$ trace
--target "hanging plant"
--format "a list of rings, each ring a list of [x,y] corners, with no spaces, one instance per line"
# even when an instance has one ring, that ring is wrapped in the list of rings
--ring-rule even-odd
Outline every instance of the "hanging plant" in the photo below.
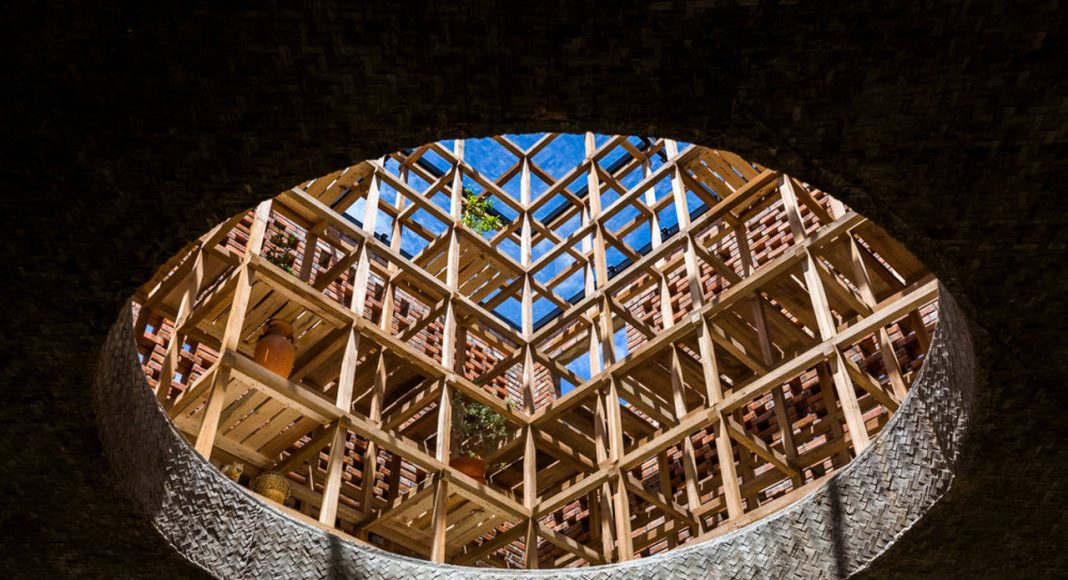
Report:
[[[452,396],[452,415],[453,457],[450,461],[450,465],[478,480],[484,480],[486,472],[486,463],[484,458],[496,450],[509,438],[511,431],[505,418],[485,405],[457,392]]]
[[[493,207],[492,201],[488,199],[483,199],[477,195],[469,187],[464,186],[463,191],[464,197],[462,214],[461,219],[462,223],[480,234],[499,230],[502,226],[500,218],[490,213]]]
[[[265,258],[270,262],[292,275],[296,274],[293,268],[296,257],[295,251],[299,244],[299,240],[296,235],[282,231],[271,236],[270,241],[273,247],[268,249],[265,253]]]

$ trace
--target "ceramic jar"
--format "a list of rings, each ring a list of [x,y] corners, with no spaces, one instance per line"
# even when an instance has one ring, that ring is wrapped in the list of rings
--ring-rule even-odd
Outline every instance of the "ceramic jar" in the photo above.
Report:
[[[257,344],[254,355],[254,360],[259,364],[278,375],[284,378],[288,379],[294,365],[296,350],[293,339],[294,330],[291,324],[283,320],[273,319],[268,322],[267,331],[260,339]]]

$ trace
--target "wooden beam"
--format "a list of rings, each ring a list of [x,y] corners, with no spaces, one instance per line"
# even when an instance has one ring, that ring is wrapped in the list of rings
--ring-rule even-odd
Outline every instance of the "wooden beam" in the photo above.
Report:
[[[386,431],[392,431],[398,428],[412,417],[435,401],[440,399],[443,386],[443,380],[435,380],[426,388],[415,387],[421,392],[416,396],[405,401],[398,407],[391,407],[382,422],[382,429]]]
[[[350,430],[390,451],[403,455],[406,460],[427,471],[437,472],[445,468],[444,464],[423,452],[416,444],[404,438],[383,432],[367,421],[351,413],[346,413],[331,402],[303,387],[288,381],[272,373],[243,356],[227,350],[221,356],[223,364],[233,369],[236,379],[240,380],[314,419],[323,423],[328,423],[343,415],[348,418]]]
[[[590,547],[580,543],[570,537],[560,533],[545,525],[539,523],[537,526],[538,535],[544,538],[554,545],[584,560],[592,565],[602,564],[606,562],[602,555],[598,552]]]
[[[198,248],[193,256],[189,257],[180,269],[181,273],[176,272],[172,277],[176,282],[180,282],[180,302],[174,322],[171,336],[166,348],[156,391],[157,399],[162,402],[168,399],[182,344],[184,339],[183,334],[179,331],[184,325],[185,320],[188,316],[203,281],[205,266],[205,255],[203,250]],[[147,314],[150,308],[146,303],[142,307]],[[135,328],[142,332],[143,325],[138,324]]]
[[[528,425],[524,430],[523,483],[523,506],[529,513],[533,513],[537,503],[538,494],[537,483],[537,460],[535,435],[532,427]],[[533,517],[529,517],[526,522],[526,526],[524,562],[527,569],[533,569],[538,567],[537,533],[537,522]]]
[[[627,470],[637,467],[649,457],[672,446],[683,438],[717,421],[715,409],[696,409],[684,417],[675,425],[665,430],[658,431],[653,437],[637,442],[634,449],[621,457],[618,464],[620,469]]]
[[[527,453],[530,453],[529,449],[536,442],[541,444],[542,449],[554,456],[567,461],[587,472],[597,471],[597,465],[593,459],[575,449],[559,437],[555,437],[542,429],[534,433],[528,425],[527,431],[531,433],[530,441]],[[536,473],[536,469],[531,469],[531,472]],[[536,498],[530,498],[532,503]]]
[[[697,519],[690,514],[687,509],[678,505],[671,499],[656,491],[646,489],[642,483],[629,474],[624,474],[622,480],[624,485],[628,490],[656,507],[667,516],[677,520],[698,531],[701,527]]]
[[[331,300],[324,300],[320,294],[297,278],[285,272],[276,265],[257,255],[250,258],[250,266],[260,275],[259,279],[265,282],[288,299],[298,303],[335,326],[341,327],[347,323],[350,317],[345,311],[344,307]]]
[[[791,477],[801,476],[799,470],[791,464],[783,454],[767,445],[763,440],[747,432],[744,427],[731,417],[726,417],[725,421],[728,433],[730,437],[782,472]]]
[[[271,470],[284,474],[298,469],[306,462],[312,459],[317,459],[323,447],[333,439],[338,426],[338,420],[326,426],[320,426],[310,440],[299,449],[274,465]]]
[[[606,469],[602,470],[584,477],[574,485],[563,489],[550,497],[541,499],[538,503],[535,512],[535,517],[540,518],[551,513],[599,488],[604,483],[610,479],[613,471]]]
[[[414,509],[423,505],[427,499],[436,493],[439,477],[432,476],[420,483],[415,485],[406,492],[397,496],[388,502],[376,518],[364,521],[359,527],[358,532],[364,534],[382,526],[408,513]]]
[[[876,333],[879,346],[880,355],[897,401],[902,401],[907,394],[907,390],[898,359],[893,345],[885,326],[881,326]],[[877,301],[874,294],[870,277],[865,263],[863,259],[863,252],[855,236],[850,236],[849,241],[850,257],[854,275],[862,299],[870,309],[876,305]]]
[[[455,558],[452,563],[460,566],[473,564],[485,558],[491,554],[504,548],[522,536],[526,529],[526,525],[517,525],[503,532],[499,532],[490,540],[485,542],[475,549],[467,553],[459,555]]]
[[[841,354],[841,364],[844,364],[850,378],[882,405],[892,412],[896,412],[900,403],[892,394],[887,392],[879,382],[867,372],[859,367],[856,362],[847,356]]]
[[[773,369],[766,375],[758,377],[750,382],[736,387],[724,400],[721,407],[724,411],[729,412],[741,407],[754,398],[769,391],[773,387],[781,384],[791,377],[830,358],[837,346],[848,344],[871,333],[877,327],[905,315],[910,310],[935,298],[938,291],[937,281],[929,281],[915,286],[877,308],[874,314],[856,323],[830,339],[825,340]]]
[[[484,483],[479,482],[453,468],[449,467],[444,470],[444,479],[450,482],[455,492],[481,504],[488,509],[495,511],[510,519],[521,520],[531,517],[531,512],[512,497],[501,492]]]

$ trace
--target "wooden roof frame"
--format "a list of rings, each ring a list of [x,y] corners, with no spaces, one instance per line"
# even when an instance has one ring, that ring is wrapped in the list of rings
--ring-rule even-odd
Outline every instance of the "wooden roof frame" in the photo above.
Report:
[[[242,253],[220,246],[244,216],[235,216],[188,246],[137,294],[143,326],[150,310],[175,320],[160,377],[173,377],[184,336],[216,347],[219,361],[175,399],[163,380],[156,395],[202,455],[236,457],[259,469],[297,470],[329,448],[325,478],[298,493],[317,506],[322,526],[353,520],[362,539],[373,532],[436,561],[476,562],[517,541],[526,546],[525,566],[537,566],[540,539],[574,560],[595,563],[630,559],[660,532],[632,530],[631,500],[660,515],[674,543],[720,534],[716,513],[735,526],[813,487],[805,472],[822,457],[800,453],[781,386],[804,371],[821,368],[850,438],[839,447],[858,453],[870,444],[870,430],[855,388],[860,387],[864,404],[895,410],[909,387],[886,329],[937,298],[938,283],[906,252],[865,219],[836,202],[822,206],[816,192],[794,178],[746,162],[733,154],[656,139],[644,150],[618,135],[597,146],[594,134],[585,134],[585,159],[556,180],[532,161],[558,135],[549,133],[525,150],[503,135],[493,138],[517,160],[497,178],[483,175],[464,160],[464,142],[433,143],[394,157],[398,171],[387,169],[386,158],[364,162],[293,188],[256,207]],[[507,418],[517,434],[493,459],[509,459],[512,485],[480,484],[449,466],[451,395],[458,390]],[[428,474],[421,489],[380,501],[365,483],[359,497],[341,502],[346,441],[352,434],[369,443],[365,457],[389,452]],[[251,360],[249,339],[265,316],[299,316],[310,345],[292,381],[274,375]],[[465,176],[519,215],[489,239],[462,225],[462,186]],[[269,223],[278,214],[305,230],[301,272],[289,274],[262,256]],[[749,226],[771,208],[785,215],[792,238],[784,249],[758,263]],[[600,514],[588,546],[549,527],[540,520],[582,499]],[[277,405],[275,435],[253,447],[227,436],[235,422],[268,404]],[[780,434],[771,441],[748,431],[740,414],[752,400],[772,396]],[[683,462],[684,483],[674,490],[668,477],[654,490],[632,474],[647,465],[664,465],[669,451]],[[475,337],[501,354],[481,377],[465,376],[464,352]],[[876,378],[845,353],[871,335],[877,343],[887,376]],[[427,308],[421,319],[399,332],[393,330],[396,291],[405,291]],[[760,477],[791,481],[792,493],[755,506],[754,468],[765,465]],[[719,459],[717,474],[698,473],[693,437],[710,433]],[[487,390],[486,386],[518,368],[523,400],[510,403]],[[536,403],[537,372],[575,388],[542,404]],[[412,344],[432,326],[440,327],[441,347],[436,359]],[[372,277],[385,287],[378,321],[367,318],[367,298]],[[560,313],[536,329],[532,304],[541,296],[559,307]],[[510,297],[522,305],[518,328],[499,318],[492,309]],[[561,283],[580,272],[585,295],[573,304],[558,292]],[[409,259],[400,250],[404,229],[426,239],[426,249]],[[623,240],[639,228],[649,228],[652,247],[642,254]],[[428,151],[434,151],[450,168],[436,177],[417,162]],[[342,303],[324,293],[343,276],[352,283],[352,298]],[[559,195],[566,209],[547,224],[533,215]],[[638,345],[623,356],[612,337],[623,328],[634,331]],[[563,255],[574,262],[545,283],[534,277]],[[460,530],[454,522],[480,504],[492,515]],[[337,257],[330,268],[314,273],[313,256],[324,244]],[[417,508],[425,510],[420,529],[406,532],[399,518]],[[658,215],[669,207],[677,214],[678,230],[665,237]],[[631,261],[621,272],[611,272],[606,253],[613,246]],[[601,162],[620,148],[631,158],[614,173]],[[583,379],[565,365],[579,356],[589,357],[590,377]],[[421,209],[445,226],[436,236],[414,218]],[[384,241],[375,234],[379,212],[392,219],[392,234]],[[358,224],[338,213],[364,199],[364,216]],[[497,249],[506,238],[520,247],[518,261]],[[542,196],[531,196],[532,174],[549,184]],[[613,231],[607,222],[633,210],[631,221]],[[631,189],[621,185],[622,176],[638,170],[642,177]],[[519,200],[501,189],[519,175]],[[708,207],[698,216],[688,202],[690,192]],[[557,228],[577,215],[580,225],[565,235]],[[376,462],[368,462],[361,481],[374,482]],[[680,274],[686,282],[682,299],[670,286]],[[430,185],[418,192],[409,182],[411,172]],[[614,189],[619,197],[602,208],[603,190]],[[657,198],[654,186],[670,181],[671,193]],[[652,312],[634,310],[654,293]],[[400,363],[410,370],[403,378],[389,371]],[[545,242],[553,247],[535,258],[534,247]],[[448,209],[431,199],[441,193],[449,197]],[[722,494],[702,493],[714,479]],[[397,194],[393,201],[381,198],[385,185]],[[585,179],[584,197],[569,189]],[[664,162],[652,170],[652,155],[663,154]],[[739,448],[747,459],[737,466],[733,457]],[[713,277],[724,289],[711,291]]]

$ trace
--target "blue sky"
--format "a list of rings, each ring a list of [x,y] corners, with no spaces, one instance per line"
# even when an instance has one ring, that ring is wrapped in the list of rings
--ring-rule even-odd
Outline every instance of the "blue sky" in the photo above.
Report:
[[[585,158],[583,134],[564,134],[558,136],[533,157],[533,163],[554,179],[562,178]],[[465,161],[485,177],[496,182],[518,159],[492,138],[472,138],[465,141]],[[565,253],[536,274],[535,279],[542,283],[547,282],[570,265],[572,258]],[[556,287],[556,293],[566,301],[583,289],[582,271],[578,271]],[[402,231],[401,248],[408,254],[415,255],[428,243],[405,227]],[[437,236],[446,231],[446,225],[424,210],[418,210],[413,217],[425,228]],[[496,314],[518,325],[521,315],[519,301],[510,298],[495,310]],[[640,227],[623,239],[632,250],[639,250],[650,243],[650,228]],[[628,207],[619,212],[607,225],[614,232],[638,215],[636,208]],[[521,148],[527,149],[543,137],[544,133],[506,135],[510,140]],[[556,305],[543,297],[534,303],[534,317],[537,321],[554,310]],[[566,365],[584,379],[589,377],[588,357],[584,355]],[[516,174],[500,188],[516,200],[520,200],[520,174]],[[531,179],[531,196],[536,201],[551,186],[533,173]],[[566,238],[581,225],[577,216],[553,230],[559,237]],[[391,235],[392,218],[380,211],[376,225],[376,233]],[[510,221],[518,216],[507,204],[491,195],[492,206]],[[677,222],[672,204],[659,214],[661,228],[673,227]],[[625,148],[617,147],[599,162],[603,169],[627,154]],[[536,219],[542,219],[565,199],[559,195],[533,214]],[[433,151],[428,151],[423,158],[443,171],[449,169],[449,164]],[[620,181],[622,187],[630,189],[642,179],[642,172],[636,169]],[[653,187],[658,199],[671,193],[670,179],[663,179]],[[519,262],[519,246],[506,241],[499,246],[502,251]],[[383,182],[381,189],[382,200],[392,203],[397,200],[397,191]],[[607,188],[602,191],[602,207],[609,207],[619,196],[618,192]],[[534,246],[532,259],[536,260],[553,247],[548,241]],[[430,185],[411,172],[408,183],[420,192]],[[626,355],[625,333],[621,331],[616,335],[617,353],[621,357]],[[607,252],[609,265],[619,263],[626,257],[614,247]],[[345,212],[358,219],[362,218],[364,205],[362,199]],[[438,193],[432,200],[448,212],[449,200],[445,193]],[[585,188],[587,178],[581,177],[567,186],[573,193]],[[466,175],[463,183],[479,194],[483,188]],[[390,158],[385,165],[386,169],[396,173],[399,164]],[[598,147],[611,137],[597,134],[594,138]],[[663,162],[655,155],[650,170],[655,171]],[[696,207],[701,202],[690,192],[690,207]],[[452,141],[443,141],[440,145],[451,151],[453,147]],[[629,137],[632,144],[640,143],[639,137]],[[680,149],[688,145],[680,142]]]

